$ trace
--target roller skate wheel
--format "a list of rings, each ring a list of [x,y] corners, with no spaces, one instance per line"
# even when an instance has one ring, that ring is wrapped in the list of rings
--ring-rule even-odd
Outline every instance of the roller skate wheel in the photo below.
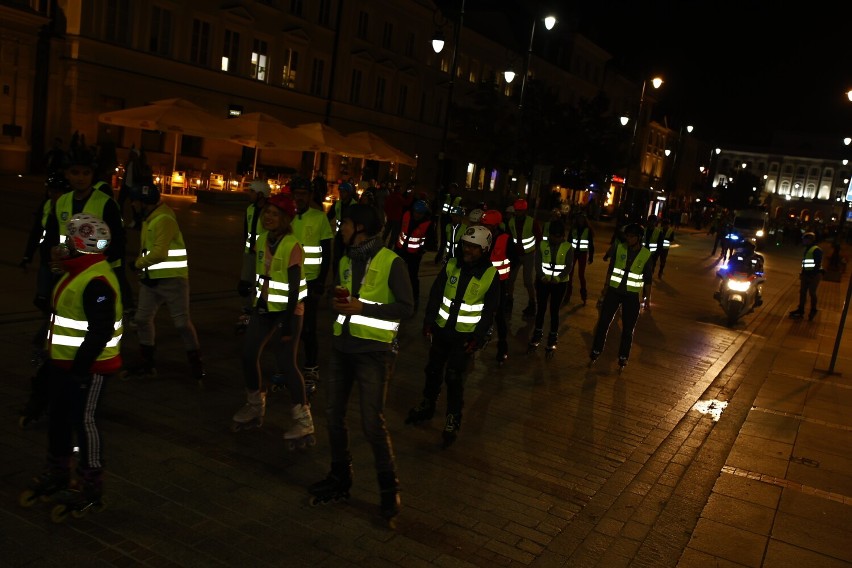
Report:
[[[20,494],[19,499],[19,504],[23,507],[30,507],[35,504],[38,499],[35,493],[32,489],[27,489]]]
[[[52,522],[57,523],[62,523],[67,519],[69,511],[66,505],[56,505],[51,511],[50,518]]]

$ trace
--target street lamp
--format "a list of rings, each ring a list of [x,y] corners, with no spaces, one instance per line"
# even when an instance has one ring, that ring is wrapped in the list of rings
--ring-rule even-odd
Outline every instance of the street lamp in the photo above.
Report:
[[[444,194],[447,190],[445,186],[446,176],[446,156],[448,133],[452,107],[455,81],[457,70],[458,55],[465,9],[465,0],[461,0],[459,16],[458,20],[454,22],[453,41],[453,48],[450,68],[447,98],[439,156],[438,178],[439,202],[443,202]],[[436,54],[441,52],[444,46],[444,40],[443,33],[439,30],[434,35],[432,41],[432,47]]]
[[[623,187],[627,190],[630,177],[630,172],[632,164],[639,122],[643,119],[643,113],[645,98],[645,94],[648,82],[647,78],[643,80],[637,116],[634,122],[632,134],[625,171],[625,178]],[[662,85],[663,79],[659,77],[655,77],[650,80],[652,85],[656,90]],[[630,210],[632,214],[635,192],[630,192]]]

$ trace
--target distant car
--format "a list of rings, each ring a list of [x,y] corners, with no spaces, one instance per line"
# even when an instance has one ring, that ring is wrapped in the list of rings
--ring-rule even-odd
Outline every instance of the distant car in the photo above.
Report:
[[[743,240],[748,240],[754,243],[757,249],[762,249],[766,243],[768,238],[768,231],[769,217],[768,213],[761,208],[753,208],[749,209],[736,210],[731,231],[735,233]]]

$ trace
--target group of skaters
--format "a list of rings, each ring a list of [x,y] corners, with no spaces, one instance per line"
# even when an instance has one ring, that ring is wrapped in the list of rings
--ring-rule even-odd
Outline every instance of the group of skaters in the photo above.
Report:
[[[331,272],[331,346],[322,382],[331,464],[328,476],[309,487],[315,503],[347,499],[353,481],[347,409],[353,388],[357,388],[363,434],[372,448],[382,516],[392,520],[400,511],[399,484],[393,449],[383,412],[397,350],[399,325],[419,312],[419,267],[429,239],[438,236],[436,263],[443,267],[429,290],[422,322],[422,335],[431,342],[421,402],[410,409],[407,424],[432,419],[442,387],[446,384],[446,411],[441,443],[446,447],[455,442],[462,424],[465,379],[471,358],[489,342],[496,327],[498,365],[508,358],[507,316],[514,307],[514,287],[520,273],[529,299],[522,316],[535,319],[529,348],[541,343],[548,314],[547,351],[556,350],[561,307],[571,300],[576,270],[581,302],[587,302],[586,267],[594,262],[594,233],[582,211],[567,219],[556,211],[544,224],[532,217],[527,200],[518,198],[504,213],[482,205],[467,212],[460,197],[449,192],[434,216],[425,195],[404,195],[400,223],[391,225],[368,191],[359,193],[349,180],[337,184],[339,198],[326,214],[316,199],[315,183],[296,175],[275,195],[262,179],[252,182],[241,240],[245,238],[237,290],[242,299],[242,363],[246,399],[233,416],[234,431],[263,424],[268,390],[282,387],[290,396],[292,424],[282,435],[291,449],[315,444],[311,400],[319,384],[318,310]],[[125,215],[106,184],[96,181],[96,158],[84,148],[69,150],[61,170],[48,175],[47,195],[34,224],[41,256],[36,303],[46,314],[39,341],[46,346],[45,361],[39,368],[41,400],[48,405],[48,455],[45,468],[22,500],[29,504],[38,496],[56,496],[63,514],[102,505],[103,453],[94,415],[104,382],[113,376],[142,380],[157,375],[154,319],[160,306],[166,305],[184,344],[190,377],[200,382],[205,375],[198,338],[189,313],[188,250],[173,210],[161,198],[159,188],[142,174],[126,192],[131,214]],[[622,368],[627,362],[640,309],[648,306],[652,277],[658,265],[660,278],[675,234],[667,222],[649,218],[647,227],[632,222],[616,233],[604,258],[608,264],[590,356],[592,362],[601,354],[610,324],[621,307],[622,333],[617,360]],[[140,281],[136,300],[123,272],[128,224],[140,229],[140,249],[131,266]],[[140,349],[134,365],[125,365],[121,351],[122,333],[135,326]],[[265,381],[260,358],[268,347],[274,358],[274,373]],[[73,439],[80,448],[72,485]],[[22,267],[34,257],[29,244]]]

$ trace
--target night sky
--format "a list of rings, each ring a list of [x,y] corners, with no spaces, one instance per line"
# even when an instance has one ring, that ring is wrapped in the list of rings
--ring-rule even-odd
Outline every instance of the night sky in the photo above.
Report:
[[[654,119],[667,118],[670,126],[691,123],[696,127],[695,135],[713,144],[764,147],[772,144],[777,132],[821,137],[828,141],[852,135],[852,103],[844,95],[852,86],[852,25],[836,4],[812,0],[801,4],[747,0],[645,0],[465,0],[468,19],[478,10],[503,10],[517,22],[532,18],[532,12],[553,12],[567,28],[580,31],[613,54],[615,65],[640,84],[643,77],[663,76],[667,83],[656,93],[658,101]],[[440,0],[439,5],[459,5],[458,0]],[[519,36],[529,35],[525,25]]]

